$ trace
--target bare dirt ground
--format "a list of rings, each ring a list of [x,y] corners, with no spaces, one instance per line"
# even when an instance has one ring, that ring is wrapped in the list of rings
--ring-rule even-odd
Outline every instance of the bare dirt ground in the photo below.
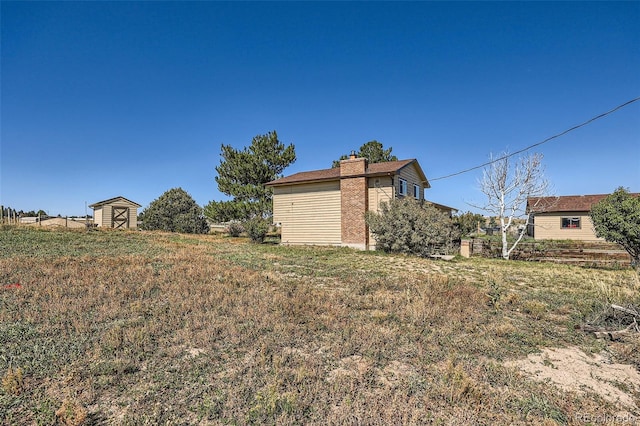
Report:
[[[637,414],[640,410],[640,374],[634,366],[613,363],[605,351],[600,354],[588,355],[575,346],[566,348],[548,348],[539,353],[531,354],[525,359],[508,362],[507,366],[516,367],[532,379],[538,381],[548,382],[566,391],[579,393],[593,393],[620,407],[619,418],[630,424],[640,424],[640,418]]]

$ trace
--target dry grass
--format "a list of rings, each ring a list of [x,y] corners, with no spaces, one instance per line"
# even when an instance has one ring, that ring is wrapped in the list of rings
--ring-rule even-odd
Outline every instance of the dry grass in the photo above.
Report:
[[[575,330],[574,326],[597,315],[608,303],[639,302],[639,277],[631,270],[596,270],[565,266],[477,259],[446,262],[332,248],[284,247],[216,236],[186,236],[154,233],[50,231],[5,227],[0,230],[0,300],[0,414],[3,424],[317,424],[579,424],[587,416],[616,416],[619,408],[594,394],[567,393],[547,384],[534,382],[503,363],[549,347],[577,346],[588,352],[599,352],[606,346],[617,362],[640,364],[637,355],[638,341],[607,344]]]

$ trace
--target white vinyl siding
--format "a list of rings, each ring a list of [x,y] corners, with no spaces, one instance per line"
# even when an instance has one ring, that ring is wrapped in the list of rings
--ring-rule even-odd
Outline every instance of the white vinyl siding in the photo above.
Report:
[[[603,240],[596,237],[592,221],[587,212],[558,212],[556,213],[539,213],[534,216],[534,238],[537,240],[551,239],[558,240],[577,240],[588,241]],[[581,226],[572,228],[562,228],[562,218],[578,218]]]
[[[285,244],[341,245],[341,210],[340,183],[337,181],[292,185],[274,187],[273,206],[273,222],[281,224],[281,241]]]

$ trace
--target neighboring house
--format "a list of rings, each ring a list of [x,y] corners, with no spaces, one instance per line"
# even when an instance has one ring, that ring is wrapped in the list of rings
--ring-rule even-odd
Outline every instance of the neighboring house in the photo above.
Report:
[[[102,227],[120,229],[137,229],[137,209],[142,206],[121,196],[117,197],[102,201],[89,205],[94,211],[94,224],[98,227]]]
[[[537,240],[553,239],[558,240],[572,240],[595,241],[604,239],[596,237],[594,227],[590,217],[591,207],[610,194],[598,194],[596,195],[583,195],[548,197],[530,197],[527,201],[527,212],[532,214],[531,224],[529,228],[529,234]],[[640,194],[631,194],[636,196]]]
[[[385,202],[398,197],[411,197],[424,202],[424,189],[431,187],[417,160],[413,159],[368,164],[366,158],[357,158],[353,153],[349,159],[340,161],[340,167],[297,173],[265,184],[273,188],[273,222],[281,225],[281,240],[283,244],[299,244],[344,246],[362,249],[375,249],[375,242],[365,222],[365,215],[367,211],[377,212],[381,202]],[[438,207],[450,213],[453,209],[433,203]]]

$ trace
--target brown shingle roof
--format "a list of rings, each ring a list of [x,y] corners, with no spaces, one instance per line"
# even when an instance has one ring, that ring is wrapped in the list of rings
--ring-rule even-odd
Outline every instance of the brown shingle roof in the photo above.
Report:
[[[267,183],[266,185],[278,185],[298,183],[315,181],[334,180],[339,179],[340,173],[340,168],[333,168],[331,169],[326,169],[296,173]]]
[[[594,195],[579,195],[548,197],[530,197],[527,201],[527,211],[536,213],[547,212],[567,212],[590,211],[592,206],[611,194],[596,194]],[[639,196],[640,194],[636,193],[632,193],[631,196]]]
[[[313,171],[301,172],[272,181],[265,185],[272,186],[291,184],[295,184],[313,182],[319,181],[336,180],[340,179],[340,167],[318,170]],[[406,160],[393,161],[368,164],[367,168],[365,172],[365,176],[370,177],[397,173],[401,169],[415,162],[417,168],[422,179],[429,184],[416,159],[408,159]]]

